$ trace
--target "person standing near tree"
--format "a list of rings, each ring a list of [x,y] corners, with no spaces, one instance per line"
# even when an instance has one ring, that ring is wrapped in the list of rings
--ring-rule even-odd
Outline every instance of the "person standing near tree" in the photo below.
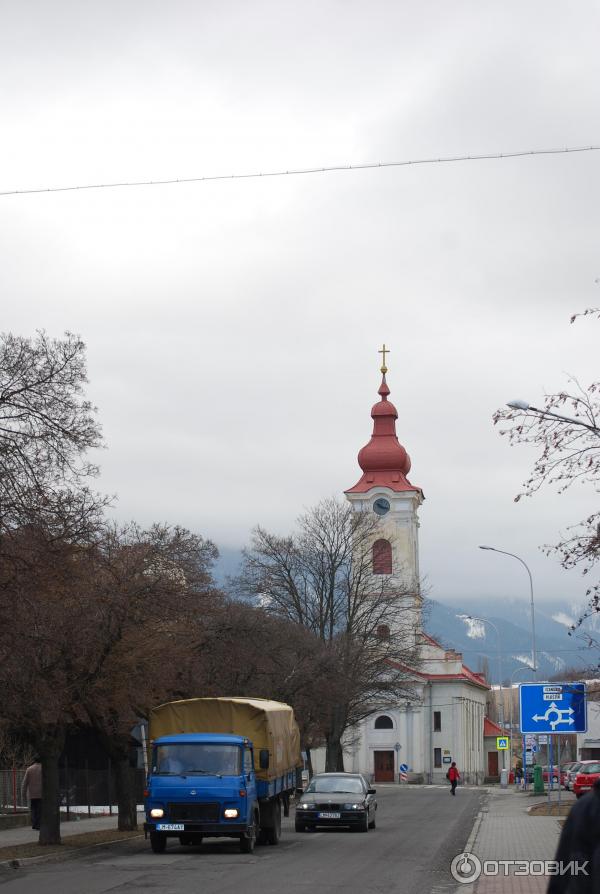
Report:
[[[42,767],[40,759],[37,755],[31,764],[27,769],[24,776],[22,784],[22,796],[24,800],[29,797],[32,829],[36,830],[40,830],[42,795]]]
[[[447,777],[450,782],[451,786],[451,793],[454,797],[459,778],[461,777],[457,767],[455,762],[452,762],[447,774]]]

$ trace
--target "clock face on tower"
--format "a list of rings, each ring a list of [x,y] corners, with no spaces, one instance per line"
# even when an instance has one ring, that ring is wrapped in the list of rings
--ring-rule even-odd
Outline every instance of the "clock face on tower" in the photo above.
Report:
[[[381,516],[385,515],[390,509],[390,504],[388,500],[381,497],[376,499],[373,505],[373,509],[375,513]]]

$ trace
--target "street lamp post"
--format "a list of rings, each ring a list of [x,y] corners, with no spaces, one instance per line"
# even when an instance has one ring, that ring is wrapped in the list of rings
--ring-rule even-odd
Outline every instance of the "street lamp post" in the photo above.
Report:
[[[515,558],[524,566],[529,576],[530,590],[531,629],[532,659],[532,668],[535,677],[537,673],[537,654],[536,649],[535,626],[534,596],[533,591],[533,584],[531,572],[528,566],[523,559],[516,555],[506,551],[490,546],[483,545],[478,548],[485,550],[492,551]]]
[[[517,667],[511,676],[510,683],[510,733],[511,737],[510,742],[510,770],[512,771],[514,753],[513,752],[513,700],[513,690],[514,678],[517,674],[525,671],[530,672],[532,668],[526,667]],[[525,746],[523,744],[523,759],[524,763],[523,770],[523,774],[525,789],[527,786],[527,777],[526,754]]]
[[[546,409],[537,408],[531,405],[526,401],[519,399],[515,399],[507,402],[507,407],[525,412],[531,412],[537,414],[542,417],[550,417],[557,420],[585,428],[595,434],[600,435],[600,427],[586,422],[579,418],[565,416]]]
[[[498,661],[499,679],[500,693],[499,716],[500,725],[504,730],[504,713],[502,663],[502,654],[500,634],[498,628],[495,623],[490,620],[485,618],[470,615],[466,616],[469,620],[478,621],[484,624],[488,624],[493,627],[496,633],[498,646]],[[503,769],[505,762],[505,753],[503,750],[502,757]]]

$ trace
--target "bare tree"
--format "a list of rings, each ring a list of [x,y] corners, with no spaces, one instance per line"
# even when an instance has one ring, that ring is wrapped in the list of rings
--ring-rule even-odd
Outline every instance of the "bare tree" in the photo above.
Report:
[[[95,408],[84,398],[83,387],[86,382],[85,345],[79,338],[67,332],[62,340],[49,338],[41,331],[34,339],[8,334],[0,334],[0,533],[27,524],[43,524],[60,537],[81,537],[94,525],[106,501],[89,490],[87,481],[97,473],[97,467],[86,459],[86,451],[101,444],[100,428],[95,418]]]
[[[185,665],[186,676],[176,697],[192,697],[199,694],[214,696],[238,695],[263,697],[286,702],[293,707],[300,730],[303,749],[307,751],[324,743],[320,722],[323,705],[330,699],[331,681],[336,671],[327,645],[308,628],[272,614],[264,609],[247,603],[225,601],[210,616],[198,635],[194,650]]]
[[[93,728],[115,767],[119,830],[129,830],[137,827],[136,801],[129,759],[132,726],[142,717],[147,717],[151,707],[170,698],[179,685],[180,671],[190,659],[197,633],[221,598],[212,580],[211,567],[218,554],[211,542],[182,528],[156,525],[145,531],[131,523],[124,527],[108,526],[99,540],[94,555],[94,579],[89,582],[90,612],[94,619],[92,646],[84,671],[78,678],[77,697],[86,723]]]
[[[576,482],[591,484],[596,493],[600,488],[600,380],[584,387],[574,378],[570,378],[568,388],[545,396],[543,406],[538,409],[517,401],[512,407],[497,410],[493,418],[495,424],[509,422],[509,427],[500,430],[500,434],[508,437],[511,445],[526,443],[541,447],[541,452],[515,501],[534,494],[544,485],[556,485],[560,494]],[[579,523],[569,528],[568,532],[557,545],[543,547],[547,553],[557,555],[562,566],[567,569],[578,567],[589,581],[584,595],[589,605],[577,622],[578,627],[589,614],[600,611],[600,583],[597,576],[590,580],[600,558],[600,512],[595,510]],[[600,309],[590,308],[571,317],[571,324],[580,316],[600,318]]]
[[[278,537],[259,527],[255,529],[249,549],[245,551],[241,574],[236,583],[238,594],[253,599],[271,614],[309,629],[327,646],[329,657],[326,693],[315,709],[327,749],[326,766],[331,770],[343,768],[342,739],[347,731],[376,710],[393,705],[412,691],[411,672],[418,664],[417,628],[420,609],[419,583],[397,576],[373,574],[371,549],[378,525],[368,514],[356,514],[349,505],[329,498],[299,518],[297,533],[288,537]]]
[[[93,544],[74,544],[49,536],[46,528],[25,528],[15,531],[0,553],[0,689],[3,695],[1,725],[40,752],[44,771],[40,844],[60,843],[58,763],[68,729],[92,725],[116,764],[120,828],[135,827],[136,819],[128,757],[131,728],[150,706],[168,698],[177,684],[178,669],[191,652],[190,624],[203,612],[204,598],[213,594],[209,566],[217,551],[212,544],[182,529],[157,526],[146,532],[130,525],[122,530],[110,528]]]

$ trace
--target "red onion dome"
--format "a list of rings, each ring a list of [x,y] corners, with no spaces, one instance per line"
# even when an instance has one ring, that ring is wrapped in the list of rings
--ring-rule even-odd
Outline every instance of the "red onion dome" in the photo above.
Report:
[[[395,424],[398,414],[396,408],[387,397],[390,392],[384,374],[382,382],[378,392],[382,398],[371,410],[371,416],[375,422],[371,439],[360,451],[358,455],[358,462],[363,472],[390,471],[397,471],[406,476],[411,468],[410,459],[404,447],[400,444],[396,435]]]
[[[358,461],[363,473],[359,482],[346,493],[358,493],[365,492],[377,486],[387,487],[394,491],[421,490],[409,482],[407,476],[411,468],[410,458],[406,450],[399,441],[396,434],[396,421],[398,414],[395,405],[388,400],[390,390],[386,381],[386,368],[382,367],[383,378],[378,393],[382,399],[372,407],[371,414],[374,423],[371,439],[358,453]]]

